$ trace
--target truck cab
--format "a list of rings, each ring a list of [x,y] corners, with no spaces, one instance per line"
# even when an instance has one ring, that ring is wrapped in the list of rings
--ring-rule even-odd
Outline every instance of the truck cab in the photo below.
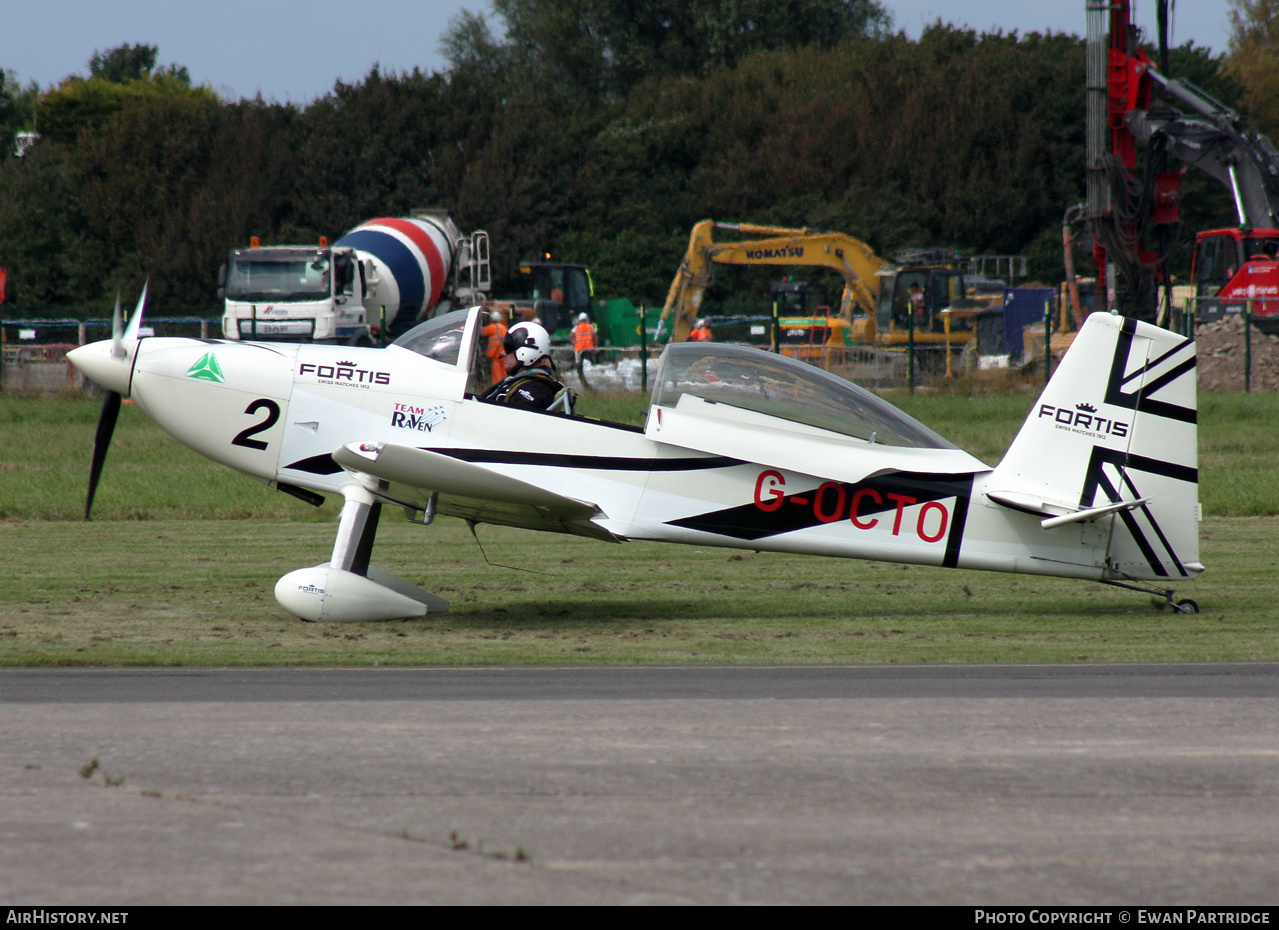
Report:
[[[1247,309],[1253,316],[1259,329],[1267,333],[1279,332],[1279,229],[1224,228],[1202,232],[1197,235],[1191,275],[1196,303],[1196,320],[1200,323],[1211,322]]]
[[[318,246],[255,246],[232,250],[221,272],[219,292],[224,301],[223,332],[225,338],[261,341],[285,341],[346,342],[366,333],[364,304],[365,273],[353,250],[332,248],[322,241]]]

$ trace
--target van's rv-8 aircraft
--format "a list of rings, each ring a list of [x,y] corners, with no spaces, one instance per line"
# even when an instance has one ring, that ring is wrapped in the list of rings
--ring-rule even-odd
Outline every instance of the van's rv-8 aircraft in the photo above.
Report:
[[[215,461],[316,504],[329,492],[344,498],[330,562],[289,572],[275,586],[277,601],[292,614],[311,621],[367,621],[414,617],[447,609],[446,601],[369,564],[381,510],[394,505],[422,524],[441,513],[473,521],[585,536],[607,541],[648,540],[1088,579],[1156,594],[1182,613],[1198,612],[1193,600],[1175,600],[1172,584],[1199,574],[1195,347],[1193,341],[1157,327],[1101,312],[1091,315],[998,467],[991,468],[868,391],[805,363],[748,347],[708,343],[670,343],[662,356],[643,428],[567,414],[514,408],[478,400],[489,382],[479,306],[428,319],[383,349],[138,336],[145,293],[123,333],[118,313],[113,337],[70,352],[73,364],[107,391],[90,476],[90,506],[122,395],[180,441]]]

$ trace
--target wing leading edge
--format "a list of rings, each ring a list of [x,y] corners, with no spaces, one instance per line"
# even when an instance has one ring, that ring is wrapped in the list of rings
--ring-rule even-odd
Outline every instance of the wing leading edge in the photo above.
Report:
[[[354,474],[364,474],[380,480],[374,494],[405,507],[426,511],[432,505],[437,512],[469,520],[591,537],[608,541],[620,541],[618,537],[593,522],[604,515],[596,504],[571,498],[474,463],[424,449],[388,443],[347,443],[332,454],[335,462]],[[432,495],[440,495],[434,505],[429,502]]]

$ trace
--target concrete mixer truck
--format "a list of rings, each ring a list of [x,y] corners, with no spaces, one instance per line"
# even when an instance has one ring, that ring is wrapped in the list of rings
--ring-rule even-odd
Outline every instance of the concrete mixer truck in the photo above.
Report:
[[[229,339],[367,345],[392,338],[433,313],[485,300],[490,288],[488,236],[482,229],[463,237],[445,212],[422,210],[403,218],[372,219],[346,233],[331,246],[323,236],[316,245],[262,246],[255,236],[247,249],[233,249],[219,276],[219,297],[224,300],[223,335]]]

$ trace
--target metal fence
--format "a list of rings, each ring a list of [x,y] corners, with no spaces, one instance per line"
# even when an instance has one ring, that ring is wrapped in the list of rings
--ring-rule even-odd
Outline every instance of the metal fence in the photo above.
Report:
[[[66,352],[74,348],[75,344],[54,344],[50,345],[0,345],[0,385],[5,393],[38,394],[71,393],[82,389],[83,380],[65,358]]]
[[[783,345],[781,353],[804,361],[870,389],[880,390],[923,386],[967,372],[976,365],[975,355],[963,345],[919,345],[911,352],[905,347]],[[22,338],[33,325],[25,321],[5,321],[3,352],[0,356],[0,384],[5,392],[42,393],[73,392],[92,389],[65,359],[66,352],[80,344],[110,337],[111,321],[36,321],[34,338]],[[574,390],[646,392],[655,374],[662,346],[590,349],[580,359],[570,347],[554,347],[551,353],[558,370]],[[146,321],[155,334],[207,338],[218,322],[196,318],[173,318]]]
[[[1236,313],[1228,313],[1212,321],[1198,324],[1195,331],[1198,353],[1197,366],[1200,389],[1206,391],[1243,391],[1279,389],[1279,339],[1273,334],[1277,331],[1271,324],[1275,317],[1257,319],[1249,310]]]
[[[0,341],[7,345],[83,344],[111,337],[113,323],[110,319],[81,320],[77,319],[0,319]],[[221,337],[221,320],[196,317],[149,318],[145,319],[144,331],[157,336],[181,336],[202,338]]]
[[[94,386],[83,378],[65,358],[67,352],[77,346],[111,337],[113,323],[108,319],[79,320],[69,319],[9,320],[0,321],[0,389],[8,393],[49,394],[96,390]],[[144,330],[148,335],[208,338],[211,332],[220,336],[220,320],[197,317],[163,317],[146,320]]]

